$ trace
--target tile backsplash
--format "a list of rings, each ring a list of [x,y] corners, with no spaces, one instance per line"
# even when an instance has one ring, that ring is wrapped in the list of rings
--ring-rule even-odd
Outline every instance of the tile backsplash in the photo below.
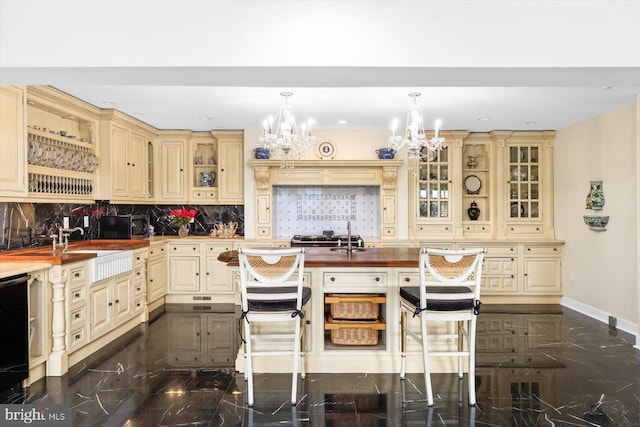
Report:
[[[63,222],[65,217],[69,217],[69,228],[82,227],[86,230],[84,236],[74,232],[69,240],[89,239],[98,237],[98,217],[102,215],[119,215],[136,214],[149,215],[150,223],[154,226],[156,235],[177,235],[177,228],[172,224],[168,214],[172,209],[181,208],[194,209],[198,212],[189,233],[195,235],[208,235],[211,229],[216,223],[238,222],[237,234],[244,235],[244,206],[178,205],[117,205],[104,201],[99,201],[94,204],[86,205],[59,203],[26,203],[0,202],[0,223],[2,234],[0,241],[0,251],[47,244],[50,240],[50,235],[56,231]],[[88,217],[90,227],[84,227],[84,216]]]
[[[380,186],[273,186],[274,219],[275,238],[289,238],[295,234],[304,234],[319,235],[324,230],[332,230],[337,234],[346,234],[347,221],[352,221],[352,234],[358,234],[365,238],[379,238]]]

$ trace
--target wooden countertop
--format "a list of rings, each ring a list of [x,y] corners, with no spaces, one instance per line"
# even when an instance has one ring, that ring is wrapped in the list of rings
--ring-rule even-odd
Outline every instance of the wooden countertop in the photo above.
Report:
[[[149,246],[149,240],[120,240],[100,239],[74,242],[70,244],[67,252],[63,253],[61,247],[57,248],[56,252],[52,254],[50,246],[44,247],[22,249],[9,251],[0,253],[0,263],[26,262],[45,263],[52,265],[61,265],[74,262],[82,261],[96,257],[96,253],[70,253],[70,251],[79,250],[132,250]]]
[[[331,248],[317,247],[309,247],[305,249],[305,267],[402,267],[417,268],[419,264],[419,248],[363,248],[365,251],[354,251],[350,253],[342,251],[332,251]],[[218,260],[226,263],[230,266],[238,266],[237,251],[228,251],[220,254]]]

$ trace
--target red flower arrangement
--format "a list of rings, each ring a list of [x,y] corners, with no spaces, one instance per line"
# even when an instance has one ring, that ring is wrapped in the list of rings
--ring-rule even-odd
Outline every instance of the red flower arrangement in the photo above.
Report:
[[[175,225],[180,226],[186,225],[190,223],[195,218],[197,211],[194,209],[186,210],[188,209],[173,209],[169,214],[170,217]]]

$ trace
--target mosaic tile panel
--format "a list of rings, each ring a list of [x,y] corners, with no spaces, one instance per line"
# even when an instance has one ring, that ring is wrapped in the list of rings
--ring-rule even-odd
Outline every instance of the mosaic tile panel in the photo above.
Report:
[[[326,221],[350,221],[356,219],[356,194],[297,194],[297,220]]]

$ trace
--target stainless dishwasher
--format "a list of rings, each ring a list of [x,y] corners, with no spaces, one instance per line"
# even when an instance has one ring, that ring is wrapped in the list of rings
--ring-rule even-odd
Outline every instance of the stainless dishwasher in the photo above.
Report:
[[[0,279],[0,335],[4,349],[0,353],[0,398],[10,392],[12,388],[19,389],[23,380],[29,377],[29,355],[28,306],[27,296],[28,278],[27,274],[21,274]]]

